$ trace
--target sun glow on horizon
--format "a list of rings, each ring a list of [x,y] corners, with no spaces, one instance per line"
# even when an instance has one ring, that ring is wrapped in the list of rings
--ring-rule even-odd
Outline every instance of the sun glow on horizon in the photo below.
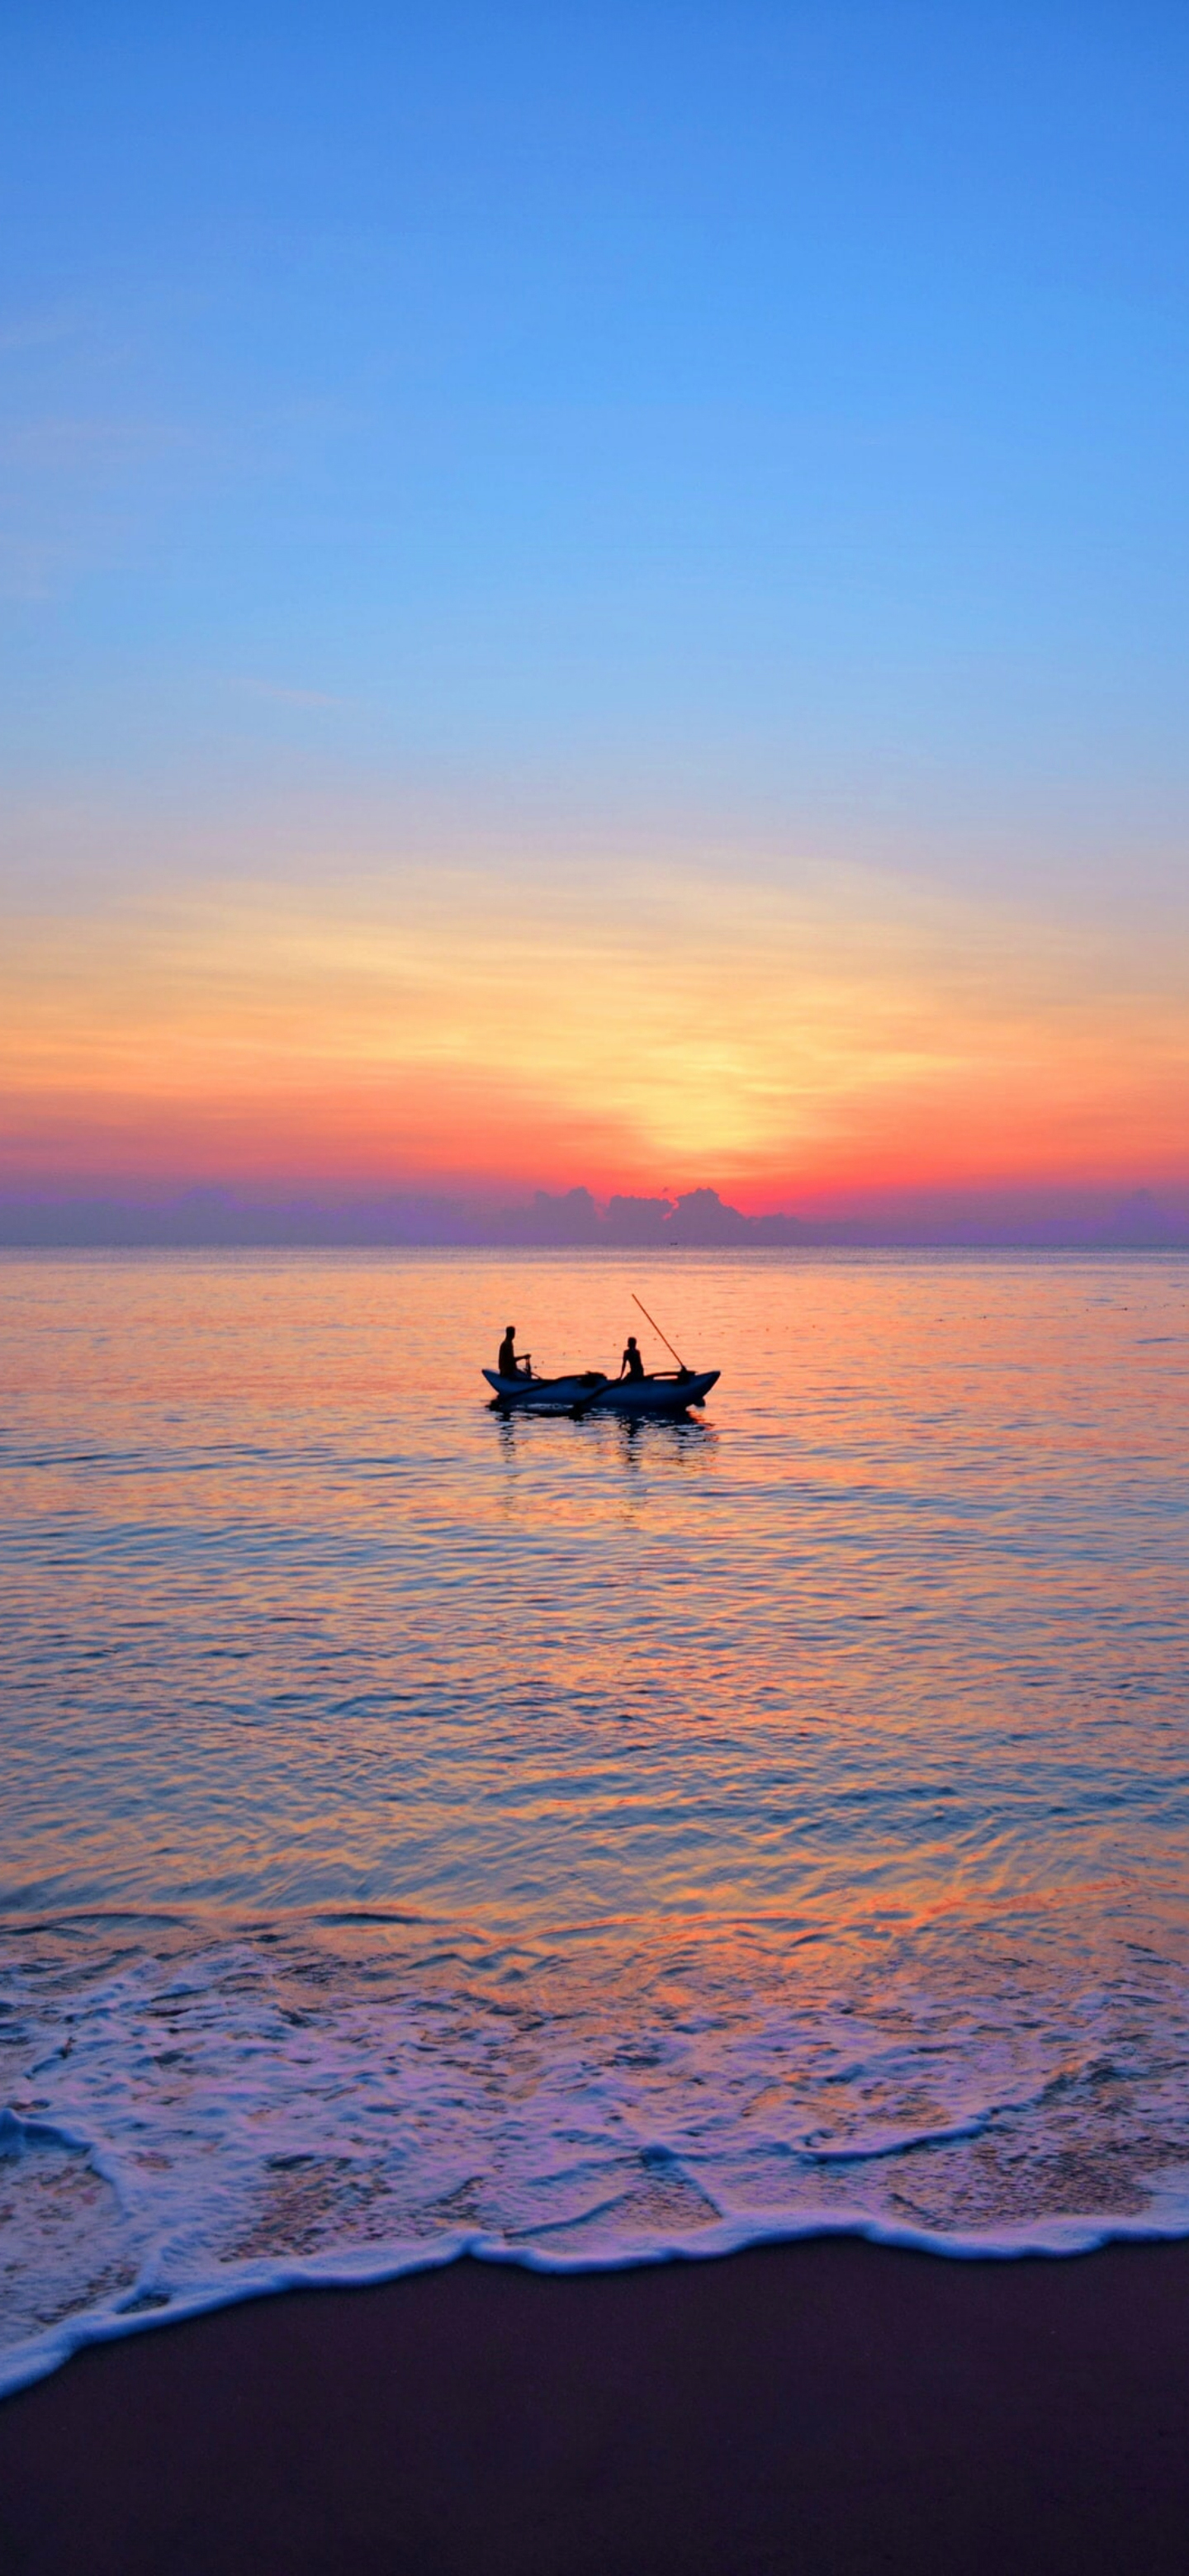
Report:
[[[3,1181],[52,1187],[87,1173],[138,1181],[485,1188],[587,1182],[596,1191],[682,1189],[709,1181],[752,1206],[845,1191],[1179,1175],[1188,1161],[1189,1051],[1184,1036],[1185,954],[1097,927],[1078,929],[857,867],[800,865],[788,879],[619,863],[585,873],[492,875],[461,865],[343,872],[332,890],[236,881],[133,897],[91,919],[26,916],[2,969]]]

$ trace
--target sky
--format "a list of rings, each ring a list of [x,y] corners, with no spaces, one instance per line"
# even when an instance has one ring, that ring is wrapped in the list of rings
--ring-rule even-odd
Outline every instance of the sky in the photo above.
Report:
[[[179,10],[10,0],[0,27],[0,869],[0,1201],[28,1206],[216,1188],[253,1196],[717,1189],[745,1210],[1104,1209],[1138,1188],[1189,1208],[1189,155],[1189,17],[1182,6],[837,0],[403,7],[344,0]]]

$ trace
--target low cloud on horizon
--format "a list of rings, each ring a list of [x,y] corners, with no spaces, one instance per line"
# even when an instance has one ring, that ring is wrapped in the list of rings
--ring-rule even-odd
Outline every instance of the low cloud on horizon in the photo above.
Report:
[[[441,1248],[795,1251],[819,1248],[1029,1248],[1189,1250],[1189,1202],[1169,1203],[1143,1187],[1119,1197],[1064,1194],[911,1199],[818,1215],[783,1211],[748,1215],[705,1186],[674,1198],[614,1194],[602,1204],[581,1184],[561,1192],[537,1191],[521,1202],[484,1204],[443,1195],[327,1193],[290,1198],[212,1187],[103,1194],[85,1189],[54,1195],[0,1193],[0,1249]]]

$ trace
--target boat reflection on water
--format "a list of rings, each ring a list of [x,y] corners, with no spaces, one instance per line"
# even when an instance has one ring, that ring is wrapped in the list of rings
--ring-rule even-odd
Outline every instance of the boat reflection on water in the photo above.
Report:
[[[613,1447],[625,1472],[637,1477],[652,1458],[662,1455],[673,1463],[692,1464],[697,1457],[707,1458],[718,1446],[718,1428],[700,1415],[690,1413],[650,1417],[618,1415],[609,1446]]]
[[[615,1457],[635,1475],[651,1457],[672,1461],[710,1455],[718,1448],[719,1427],[700,1413],[671,1411],[652,1415],[592,1413],[569,1416],[575,1430],[582,1435],[584,1453],[589,1457],[592,1449],[605,1460]],[[487,1408],[498,1427],[500,1450],[509,1464],[519,1465],[538,1447],[538,1423],[549,1418],[496,1402]]]
[[[615,1417],[615,1445],[625,1458],[642,1457],[656,1447],[669,1451],[714,1446],[717,1440],[717,1428],[702,1415],[690,1412],[646,1416],[622,1414]]]

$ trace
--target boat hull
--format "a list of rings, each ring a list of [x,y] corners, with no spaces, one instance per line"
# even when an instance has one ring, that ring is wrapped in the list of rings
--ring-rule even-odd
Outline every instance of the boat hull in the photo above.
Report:
[[[500,1405],[540,1411],[594,1413],[612,1412],[634,1416],[681,1413],[692,1405],[701,1405],[720,1376],[717,1370],[622,1380],[601,1379],[599,1372],[591,1371],[550,1379],[511,1378],[486,1367],[482,1373]]]
[[[685,1378],[672,1377],[611,1381],[590,1399],[585,1409],[591,1413],[613,1412],[631,1415],[640,1415],[682,1412],[691,1405],[701,1405],[719,1377],[719,1370],[689,1373]]]
[[[591,1396],[599,1387],[599,1372],[572,1372],[556,1379],[537,1379],[513,1378],[486,1367],[482,1372],[499,1403],[528,1409],[568,1411]]]

